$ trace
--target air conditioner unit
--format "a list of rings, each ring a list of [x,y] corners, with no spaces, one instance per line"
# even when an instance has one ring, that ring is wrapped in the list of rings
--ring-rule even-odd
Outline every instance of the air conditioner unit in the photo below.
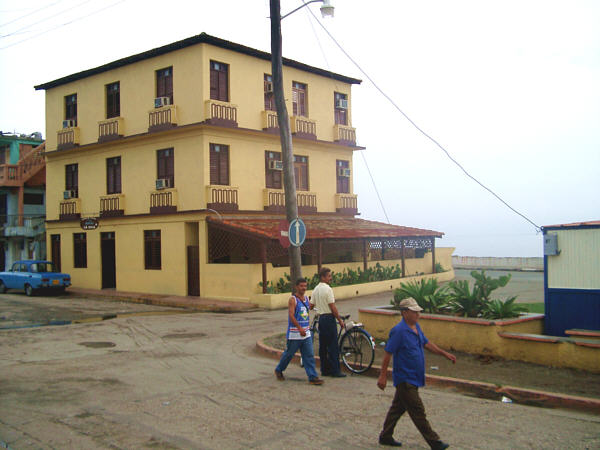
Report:
[[[351,176],[351,172],[349,168],[339,168],[338,171],[338,176],[343,177],[349,177]]]
[[[70,119],[66,120],[63,120],[62,125],[63,128],[68,128],[77,126],[76,125],[76,120]]]
[[[271,82],[266,82],[265,85],[265,92],[268,93],[272,93],[273,91],[273,83]]]
[[[158,97],[154,99],[154,106],[155,108],[159,108],[168,105],[170,105],[170,98],[168,97]]]
[[[75,190],[66,190],[63,192],[63,196],[65,200],[66,200],[78,197],[77,196],[77,194]]]
[[[156,182],[156,189],[159,190],[171,187],[170,179],[157,179]]]
[[[348,109],[348,100],[346,99],[340,99],[342,98],[336,100],[336,102],[335,107],[338,109],[344,109],[344,110]]]
[[[270,160],[269,163],[269,169],[272,170],[283,170],[283,161],[275,160]]]

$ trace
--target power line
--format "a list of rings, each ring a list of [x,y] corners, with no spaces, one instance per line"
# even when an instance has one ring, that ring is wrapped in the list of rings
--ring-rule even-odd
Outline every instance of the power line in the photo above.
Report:
[[[50,16],[16,30],[8,34],[0,36],[0,38],[8,37],[12,35],[19,34],[24,30],[25,30],[39,24],[48,20],[64,13],[68,11],[71,11],[84,5],[92,1],[93,0],[86,0],[74,6],[60,11]]]
[[[0,24],[0,27],[2,27],[18,21],[24,18],[34,14],[50,7],[54,5],[62,2],[64,0],[59,0],[47,5],[43,7],[37,9],[32,12],[19,17],[3,24]]]
[[[375,82],[350,55],[345,50],[319,20],[309,9],[309,11],[313,17],[325,32],[342,52],[374,86],[416,129],[444,152],[448,158],[464,172],[464,174],[470,178],[487,191],[512,211],[534,226],[537,232],[541,232],[541,228],[526,216],[518,211],[510,205],[497,194],[474,177],[457,161],[449,153],[441,144],[421,128],[403,111],[395,103]]]
[[[380,195],[366,159],[364,152],[360,152],[362,157],[375,191],[381,207],[388,223],[391,223],[388,216],[383,202]],[[319,46],[321,52],[326,65],[330,73],[330,77],[334,83],[337,90],[337,81],[333,78],[328,60],[325,52],[311,20],[309,15],[308,17],[308,12],[312,13],[308,7],[307,9],[307,14],[311,28]],[[304,0],[301,1],[306,4]]]
[[[44,31],[35,35],[0,48],[0,51],[35,38],[54,30],[69,25],[73,23],[91,16],[124,2],[128,0],[121,0],[117,2],[95,11],[91,13],[74,19],[57,26]]]

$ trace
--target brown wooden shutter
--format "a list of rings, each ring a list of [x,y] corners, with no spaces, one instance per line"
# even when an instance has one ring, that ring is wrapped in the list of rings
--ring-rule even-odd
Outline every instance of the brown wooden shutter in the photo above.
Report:
[[[339,169],[349,168],[349,162],[342,160],[336,160],[336,167],[337,193],[349,193],[349,177],[343,177],[339,175]]]
[[[210,144],[210,185],[229,185],[229,147],[225,145],[214,144]]]

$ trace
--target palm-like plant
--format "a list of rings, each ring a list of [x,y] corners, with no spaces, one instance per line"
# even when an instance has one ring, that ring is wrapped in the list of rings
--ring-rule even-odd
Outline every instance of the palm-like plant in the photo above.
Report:
[[[394,297],[394,303],[396,308],[403,299],[411,297],[428,313],[438,313],[443,311],[447,305],[447,287],[439,288],[438,284],[436,279],[421,279],[420,282],[401,283],[401,287],[395,290]]]
[[[504,301],[496,299],[488,302],[485,307],[484,312],[484,317],[492,319],[499,319],[517,317],[523,312],[528,312],[527,308],[521,305],[513,303],[517,297],[513,296]]]
[[[472,291],[471,291],[468,281],[465,280],[455,281],[449,283],[450,290],[452,291],[448,304],[452,312],[458,313],[466,317],[478,317],[482,315],[484,303],[478,290],[475,286]]]

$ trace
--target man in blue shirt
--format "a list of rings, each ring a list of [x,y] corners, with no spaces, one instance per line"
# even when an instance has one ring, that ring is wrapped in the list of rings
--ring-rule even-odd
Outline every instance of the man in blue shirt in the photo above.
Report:
[[[419,314],[422,309],[413,298],[401,300],[400,307],[403,320],[391,329],[385,349],[385,354],[377,384],[381,391],[385,389],[387,382],[387,370],[390,360],[393,354],[393,381],[396,391],[392,404],[387,414],[379,439],[379,444],[393,446],[403,445],[393,438],[393,431],[400,417],[407,411],[413,422],[433,450],[442,450],[448,448],[448,444],[441,441],[438,434],[432,429],[426,417],[425,410],[417,389],[425,385],[425,362],[423,348],[445,357],[454,363],[457,361],[455,356],[443,350],[433,343],[428,341],[418,324]]]

